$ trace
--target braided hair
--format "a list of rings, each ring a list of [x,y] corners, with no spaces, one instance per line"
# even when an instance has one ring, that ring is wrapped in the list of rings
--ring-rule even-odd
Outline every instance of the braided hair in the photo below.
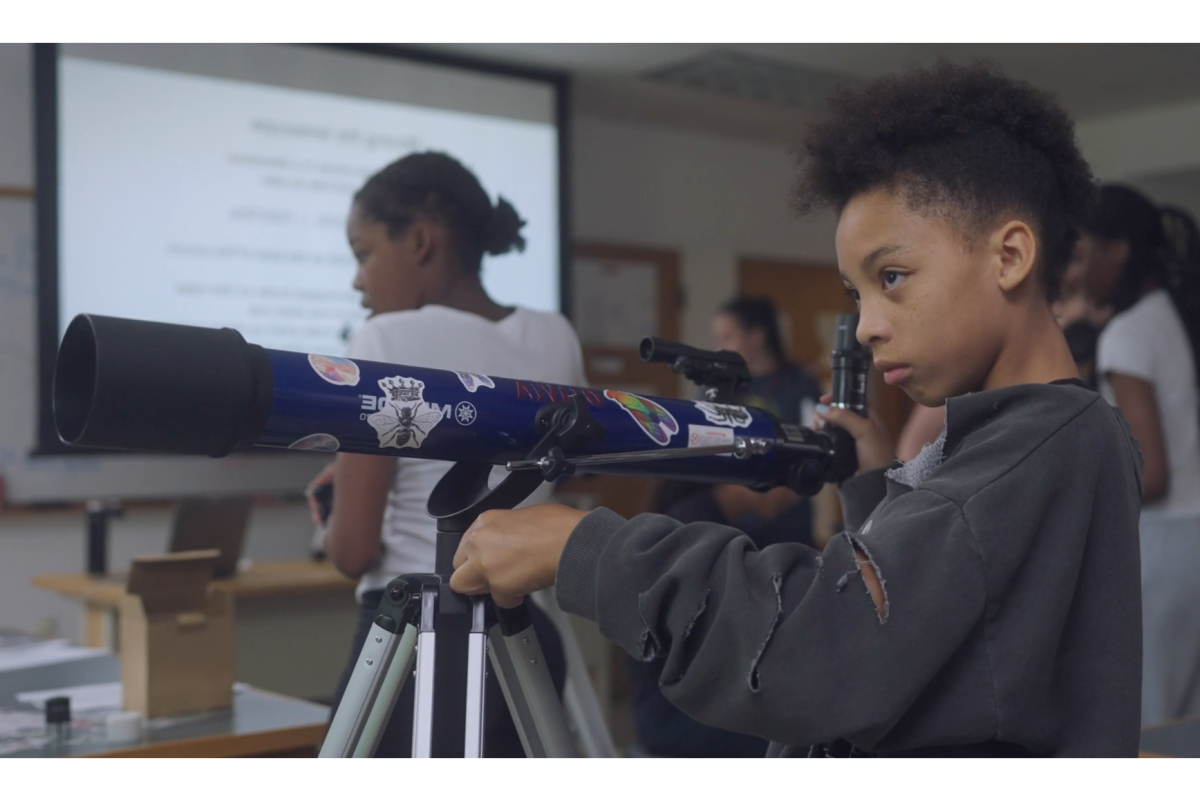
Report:
[[[444,153],[428,151],[408,155],[390,164],[370,177],[352,199],[364,215],[387,226],[390,237],[401,235],[423,214],[449,229],[458,260],[463,270],[471,274],[479,274],[484,254],[501,255],[515,249],[523,252],[526,242],[520,232],[525,223],[511,204],[500,196],[494,206],[476,176],[456,159]]]

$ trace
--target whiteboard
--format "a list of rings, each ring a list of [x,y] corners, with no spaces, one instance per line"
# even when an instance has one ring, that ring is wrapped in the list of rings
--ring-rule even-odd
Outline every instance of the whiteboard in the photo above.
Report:
[[[3,501],[10,503],[69,501],[101,496],[133,500],[216,493],[298,494],[322,465],[323,459],[306,454],[243,454],[220,459],[122,455],[43,457],[29,457],[36,441],[36,397],[37,393],[34,204],[29,198],[0,197],[0,475],[3,479]],[[33,175],[31,57],[28,45],[0,44],[0,186],[29,188]]]
[[[299,493],[321,466],[321,458],[303,454],[243,454],[220,459],[124,455],[29,457],[36,441],[37,374],[34,251],[34,203],[28,199],[0,198],[0,474],[4,482],[4,500],[10,503],[79,500],[95,497],[115,497],[129,500],[215,493]]]

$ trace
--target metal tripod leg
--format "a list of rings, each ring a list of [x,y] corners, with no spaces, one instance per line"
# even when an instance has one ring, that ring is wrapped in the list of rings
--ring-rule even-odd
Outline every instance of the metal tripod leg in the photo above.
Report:
[[[412,624],[415,614],[410,577],[401,577],[390,583],[376,617],[353,669],[352,674],[320,751],[320,757],[344,757],[372,754],[377,744],[379,735],[389,716],[412,664],[415,636]]]
[[[584,756],[592,758],[616,758],[617,752],[588,673],[586,661],[572,627],[565,613],[560,610],[550,590],[542,590],[529,597],[553,622],[561,638],[567,662],[567,674],[563,694],[563,704],[568,721],[578,740]]]
[[[374,755],[381,737],[390,719],[407,678],[413,671],[417,633],[416,627],[410,624],[405,626],[403,634],[388,667],[372,709],[364,726],[353,754],[354,758],[368,758]]]
[[[527,610],[522,606],[509,610],[495,608],[498,623],[487,633],[491,660],[511,714],[528,757],[578,757],[563,711]]]
[[[412,753],[413,758],[430,758],[432,750],[433,730],[435,664],[435,639],[434,622],[437,608],[438,586],[430,584],[422,587],[420,598],[420,624],[417,640],[417,665],[413,722]]]
[[[485,722],[485,706],[487,655],[487,600],[483,597],[476,597],[471,600],[471,628],[468,638],[468,655],[466,697],[466,711],[464,745],[464,758],[479,758],[483,756],[483,745]]]

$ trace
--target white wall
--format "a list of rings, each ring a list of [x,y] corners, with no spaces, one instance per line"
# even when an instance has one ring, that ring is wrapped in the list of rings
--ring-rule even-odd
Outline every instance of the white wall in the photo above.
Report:
[[[781,146],[580,117],[574,121],[572,168],[575,237],[579,240],[612,244],[652,246],[680,251],[685,303],[681,339],[700,347],[709,346],[709,321],[712,311],[735,292],[737,259],[750,255],[834,263],[834,224],[831,214],[801,221],[791,209],[789,196],[795,173],[793,157]]]
[[[1084,121],[1076,127],[1079,142],[1097,177],[1105,181],[1128,180],[1147,175],[1193,171],[1200,166],[1200,99],[1187,102]]]

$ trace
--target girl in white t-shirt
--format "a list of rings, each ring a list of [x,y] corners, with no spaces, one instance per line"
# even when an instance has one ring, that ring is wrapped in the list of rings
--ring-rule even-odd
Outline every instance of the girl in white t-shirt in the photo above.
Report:
[[[483,254],[495,256],[524,248],[523,221],[503,197],[494,206],[474,174],[452,157],[427,151],[402,158],[371,177],[355,195],[347,223],[347,235],[358,266],[353,285],[372,314],[352,338],[346,355],[351,358],[577,386],[584,384],[580,343],[570,325],[561,315],[499,305],[485,292],[480,275]],[[434,572],[436,524],[426,513],[426,500],[451,463],[424,459],[338,454],[334,463],[315,478],[308,490],[332,482],[335,487],[334,511],[326,522],[325,552],[340,572],[359,580],[360,618],[350,658],[334,700],[335,711],[372,621],[385,584],[401,574]],[[485,750],[486,756],[521,756],[522,749],[494,679],[489,690]],[[411,752],[412,682],[407,682],[377,751],[377,756],[408,756]],[[549,667],[560,682],[563,674],[561,644],[547,618],[531,608]],[[445,642],[466,640],[466,628],[460,636],[438,637],[440,655]]]
[[[1163,211],[1131,188],[1110,185],[1101,188],[1096,211],[1081,240],[1088,266],[1087,289],[1098,306],[1112,305],[1114,316],[1100,335],[1096,360],[1101,392],[1126,416],[1143,453],[1143,506],[1140,524],[1143,589],[1143,726],[1200,712],[1200,394],[1196,388],[1200,350],[1200,311],[1197,307],[1196,225],[1184,213]]]

